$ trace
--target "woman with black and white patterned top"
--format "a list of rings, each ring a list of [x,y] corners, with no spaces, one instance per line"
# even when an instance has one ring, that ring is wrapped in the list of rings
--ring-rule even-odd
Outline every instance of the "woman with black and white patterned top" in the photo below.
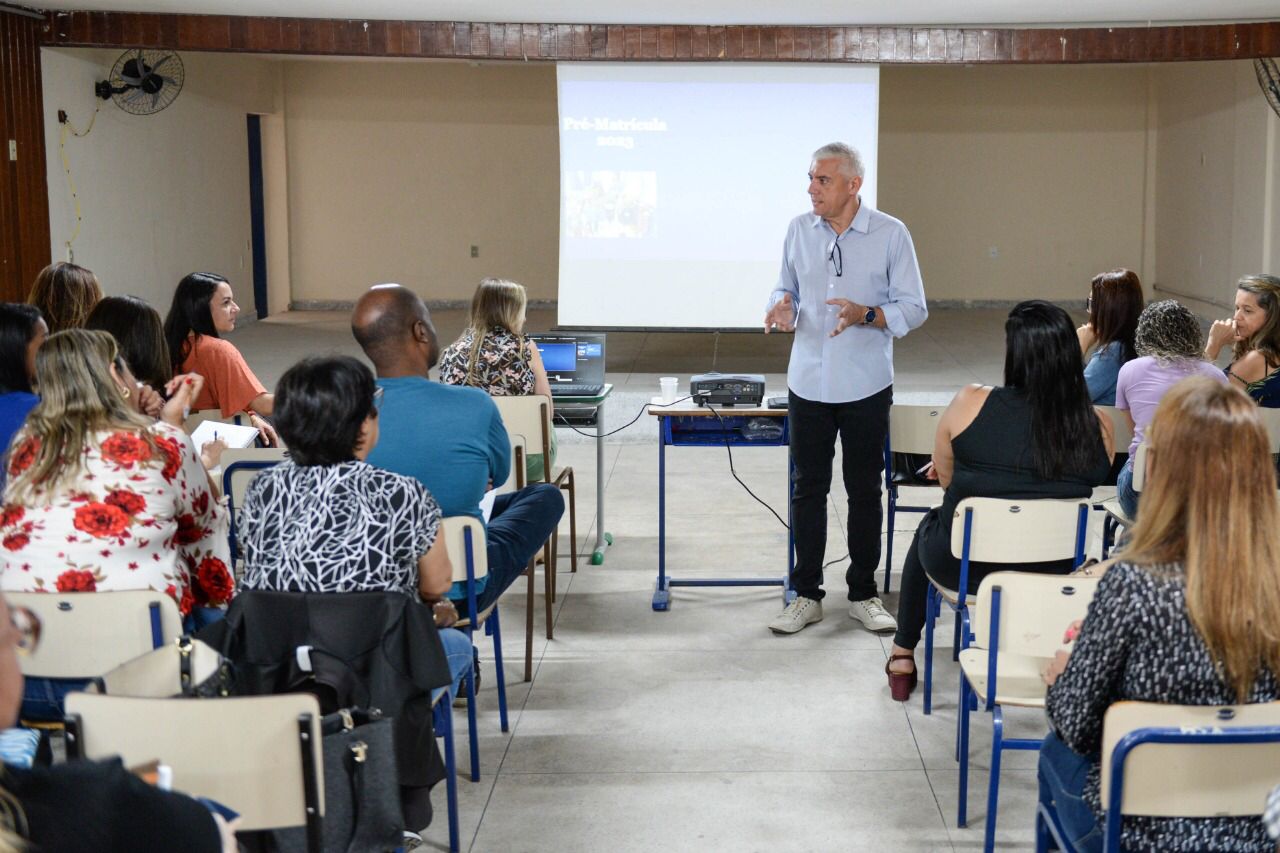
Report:
[[[1161,401],[1151,424],[1143,512],[1119,561],[1105,573],[1089,608],[1071,652],[1060,652],[1047,671],[1047,711],[1053,730],[1042,747],[1039,770],[1041,802],[1051,807],[1078,851],[1101,850],[1104,815],[1099,788],[1102,719],[1111,703],[1126,700],[1192,705],[1223,705],[1275,701],[1280,693],[1280,515],[1268,437],[1252,401],[1239,391],[1199,376],[1179,382]],[[1261,818],[1173,818],[1125,817],[1121,849],[1165,852],[1274,851]]]
[[[289,369],[280,380],[275,397],[275,425],[292,458],[255,476],[247,491],[238,527],[245,564],[242,590],[333,593],[392,589],[431,603],[437,627],[444,629],[458,619],[456,611],[445,595],[452,584],[452,567],[440,532],[441,510],[432,495],[416,479],[373,467],[364,461],[378,440],[378,389],[369,368],[351,357],[308,358]],[[456,682],[471,658],[470,641],[458,630],[439,631]]]

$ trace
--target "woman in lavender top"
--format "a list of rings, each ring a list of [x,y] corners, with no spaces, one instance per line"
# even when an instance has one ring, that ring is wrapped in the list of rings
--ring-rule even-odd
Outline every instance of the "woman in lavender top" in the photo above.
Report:
[[[1140,316],[1135,337],[1135,346],[1139,357],[1122,365],[1117,378],[1116,407],[1125,413],[1133,429],[1133,437],[1129,449],[1130,459],[1117,477],[1117,494],[1122,508],[1131,518],[1137,515],[1138,495],[1133,488],[1133,463],[1135,453],[1160,401],[1168,390],[1187,377],[1201,375],[1226,383],[1226,376],[1203,357],[1199,320],[1191,311],[1174,300],[1164,300],[1147,306]]]

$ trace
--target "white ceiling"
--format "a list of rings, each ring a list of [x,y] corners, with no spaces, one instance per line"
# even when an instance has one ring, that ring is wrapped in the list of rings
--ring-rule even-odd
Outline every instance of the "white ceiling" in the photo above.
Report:
[[[67,9],[357,19],[524,22],[666,24],[899,25],[1095,25],[1267,20],[1280,18],[1280,3],[1275,0],[1097,0],[993,0],[796,0],[788,3],[735,0],[656,0],[625,4],[600,0],[314,0],[74,0],[70,2],[24,1],[49,9]]]

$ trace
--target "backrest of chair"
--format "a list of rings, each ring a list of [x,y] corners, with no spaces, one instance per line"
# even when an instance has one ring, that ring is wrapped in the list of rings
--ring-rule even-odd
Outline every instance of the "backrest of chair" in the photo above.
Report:
[[[1103,721],[1101,792],[1104,807],[1111,793],[1112,764],[1116,748],[1126,736],[1150,728],[1172,729],[1173,743],[1148,743],[1135,746],[1124,761],[1122,814],[1179,817],[1251,816],[1263,814],[1268,793],[1280,782],[1280,702],[1225,706],[1187,706],[1140,702],[1120,702],[1109,706]],[[1245,729],[1271,729],[1269,742],[1239,743],[1190,742],[1191,738],[1233,733]]]
[[[1113,448],[1119,452],[1126,452],[1133,439],[1133,431],[1127,413],[1114,406],[1099,405],[1095,407],[1106,414],[1111,420],[1113,427]]]
[[[951,548],[953,555],[960,559],[963,552],[966,527],[971,530],[969,553],[970,560],[1006,564],[1021,564],[1071,559],[1083,545],[1082,535],[1087,534],[1089,499],[1054,500],[1050,499],[1013,500],[991,498],[967,498],[959,503],[952,521]],[[966,520],[967,512],[972,512],[971,520]],[[1085,510],[1082,518],[1081,507]]]
[[[1259,407],[1258,412],[1261,419],[1268,432],[1272,455],[1280,454],[1280,409]]]
[[[41,622],[40,642],[32,655],[18,657],[23,674],[29,677],[84,679],[102,675],[122,663],[176,639],[182,632],[182,620],[174,600],[165,593],[151,590],[108,592],[46,593],[9,592],[5,595],[11,606],[22,606],[34,612]]]
[[[119,755],[127,767],[156,760],[173,768],[173,788],[193,796],[208,797],[240,813],[242,831],[305,825],[309,782],[314,792],[311,797],[323,815],[323,773],[318,702],[309,693],[217,699],[150,699],[75,693],[67,696],[68,755],[96,760]],[[309,754],[311,773],[303,768]]]
[[[1001,571],[986,575],[979,587],[976,609],[977,616],[973,619],[974,645],[979,648],[990,648],[992,619],[998,618],[999,651],[1038,657],[1050,657],[1063,646],[1063,635],[1071,622],[1084,619],[1100,578],[1011,571]],[[1000,591],[1000,607],[997,615],[992,605],[995,589]]]
[[[467,557],[470,552],[474,572],[474,576],[477,580],[487,575],[487,554],[484,525],[477,519],[470,516],[450,516],[443,519],[441,526],[448,553],[453,569],[453,582],[465,582],[467,578]]]
[[[220,462],[223,490],[230,498],[233,508],[242,506],[248,485],[261,470],[283,461],[287,458],[287,450],[278,448],[229,448],[222,453]]]
[[[491,398],[497,406],[508,434],[513,439],[522,438],[528,453],[542,454],[549,446],[552,427],[551,420],[551,399],[542,395],[529,395],[527,396],[495,396]],[[550,466],[544,464],[544,476],[549,478]]]
[[[897,453],[932,454],[937,426],[946,407],[942,405],[931,406],[923,405],[895,404],[890,408],[889,437],[890,450]]]
[[[1131,484],[1135,492],[1139,493],[1144,489],[1147,464],[1148,452],[1148,445],[1144,440],[1135,450],[1133,461],[1133,474]]]

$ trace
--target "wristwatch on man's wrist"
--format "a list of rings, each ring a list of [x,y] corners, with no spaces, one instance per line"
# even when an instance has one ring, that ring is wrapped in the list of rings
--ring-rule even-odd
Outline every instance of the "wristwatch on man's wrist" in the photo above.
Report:
[[[876,318],[876,309],[873,307],[868,307],[867,311],[863,318],[863,325],[874,325]]]

